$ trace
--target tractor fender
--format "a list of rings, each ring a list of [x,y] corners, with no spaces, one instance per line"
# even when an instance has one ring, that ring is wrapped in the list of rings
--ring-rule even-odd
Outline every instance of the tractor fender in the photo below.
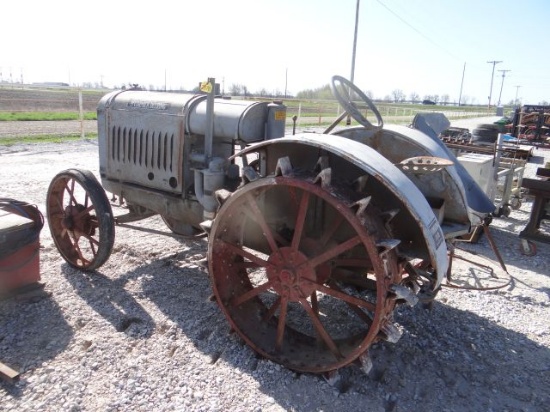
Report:
[[[471,224],[473,226],[481,224],[486,215],[496,210],[494,204],[473,179],[451,151],[438,139],[428,135],[421,131],[408,127],[396,125],[387,125],[376,134],[360,127],[344,129],[335,133],[370,146],[392,162],[397,163],[414,156],[430,156],[447,159],[453,162],[453,166],[447,167],[438,174],[430,175],[419,181],[417,178],[415,183],[426,196],[430,196],[430,192],[437,193],[446,199],[446,218],[452,221]]]
[[[321,154],[328,155],[333,159],[329,164],[332,169],[337,168],[337,173],[346,174],[352,169],[357,172],[352,178],[359,172],[377,180],[381,187],[385,188],[383,198],[379,199],[379,203],[398,204],[401,211],[405,210],[407,217],[406,224],[402,224],[397,229],[415,233],[410,237],[416,239],[405,243],[424,243],[420,245],[412,245],[411,249],[420,250],[429,259],[436,275],[434,280],[436,288],[440,284],[448,268],[447,248],[443,232],[439,222],[425,197],[406,175],[387,159],[370,147],[362,143],[341,136],[311,133],[303,133],[276,139],[264,141],[250,146],[235,154],[232,158],[243,157],[252,153],[260,153],[269,165],[267,172],[272,173],[275,169],[275,164],[278,158],[286,156],[294,157],[293,164],[304,168]]]

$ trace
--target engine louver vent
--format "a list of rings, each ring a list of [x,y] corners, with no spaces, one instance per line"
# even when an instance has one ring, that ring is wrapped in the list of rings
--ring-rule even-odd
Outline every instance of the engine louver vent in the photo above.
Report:
[[[112,126],[110,140],[111,141],[110,154],[111,160],[118,163],[135,165],[144,167],[148,169],[155,169],[173,173],[174,159],[174,134],[129,128],[118,126]]]

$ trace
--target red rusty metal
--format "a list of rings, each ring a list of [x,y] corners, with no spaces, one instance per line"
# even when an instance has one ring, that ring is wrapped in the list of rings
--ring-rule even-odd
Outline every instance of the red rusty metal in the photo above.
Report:
[[[98,267],[106,261],[110,254],[114,240],[114,220],[109,203],[101,187],[93,175],[89,172],[74,169],[64,171],[55,176],[50,185],[47,196],[47,212],[48,220],[53,239],[60,252],[69,264],[80,269],[92,270]]]
[[[378,215],[367,207],[358,212],[351,199],[343,197],[336,188],[314,183],[315,179],[282,176],[262,179],[248,184],[233,194],[222,207],[210,233],[209,264],[215,295],[225,315],[236,332],[255,350],[264,356],[294,370],[319,373],[337,369],[358,359],[379,337],[388,338],[384,333],[395,304],[395,298],[388,288],[401,280],[395,252],[381,249],[378,245],[388,235]],[[353,276],[373,279],[374,290],[361,289],[345,281]]]

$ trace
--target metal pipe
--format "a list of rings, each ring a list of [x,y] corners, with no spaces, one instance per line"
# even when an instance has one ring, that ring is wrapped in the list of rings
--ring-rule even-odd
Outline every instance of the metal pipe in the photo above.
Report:
[[[213,137],[214,107],[215,85],[215,78],[208,78],[208,82],[210,85],[210,89],[207,96],[206,121],[206,129],[204,147],[204,151],[207,163],[210,158],[211,158],[212,154]]]
[[[356,4],[355,23],[353,44],[352,55],[351,69],[350,80],[352,84],[354,81],[355,66],[356,54],[357,39],[358,29],[359,16],[360,0],[357,0]],[[346,125],[351,125],[351,115],[347,115]],[[348,89],[348,94],[350,97],[350,101],[354,99],[351,94],[351,88]]]

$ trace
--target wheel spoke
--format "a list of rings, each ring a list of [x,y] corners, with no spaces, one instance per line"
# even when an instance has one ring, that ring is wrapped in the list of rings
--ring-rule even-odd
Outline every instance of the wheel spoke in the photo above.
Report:
[[[73,219],[77,220],[83,217],[91,211],[95,209],[94,208],[93,205],[91,205],[87,207],[73,216]],[[97,223],[96,224],[97,226]]]
[[[232,252],[244,258],[248,259],[254,263],[259,267],[263,267],[265,268],[269,266],[269,263],[265,260],[251,253],[246,251],[242,248],[220,239],[216,241],[219,242],[226,248]]]
[[[75,179],[70,179],[70,187],[68,186],[69,182],[67,182],[67,184],[66,188],[70,198],[69,203],[71,205],[76,206],[78,203],[74,195],[75,183],[76,183]]]
[[[78,258],[82,263],[83,265],[91,263],[90,262],[90,260],[86,259],[84,256],[82,251],[79,245],[79,236],[77,237],[73,232],[73,243],[74,249],[73,249],[77,254]]]
[[[357,305],[350,302],[346,301],[346,303],[355,314],[368,325],[370,326],[372,323],[372,318],[366,313],[360,309]],[[344,293],[343,290],[333,283],[331,283],[330,286],[334,290],[339,293]],[[372,312],[375,309],[371,309]]]
[[[356,236],[328,250],[314,258],[309,261],[309,264],[314,267],[315,267],[341,254],[346,251],[351,249],[361,243],[361,240],[359,236]]]
[[[63,198],[62,194],[61,196],[57,195],[59,196],[55,196],[55,203],[56,203],[58,208],[59,208],[60,213],[63,214],[64,209],[63,204]]]
[[[317,290],[331,296],[341,300],[352,305],[365,308],[371,311],[375,311],[376,305],[362,299],[358,298],[352,296],[342,292],[334,289],[335,288],[330,288],[323,285],[318,285]]]
[[[279,318],[277,328],[276,342],[275,347],[276,351],[280,352],[282,347],[284,336],[286,324],[286,320],[287,312],[288,301],[286,297],[281,298]]]
[[[323,246],[331,239],[336,231],[340,226],[344,219],[343,215],[339,214],[333,221],[330,227],[324,233],[319,242],[320,245]]]
[[[278,296],[278,298],[276,300],[265,315],[261,318],[264,322],[269,320],[274,315],[276,311],[279,307],[281,303],[281,296]]]
[[[260,226],[271,248],[272,252],[277,252],[278,248],[271,229],[268,225],[254,198],[250,194],[247,197],[247,202],[250,207],[256,221]]]
[[[296,188],[292,187],[288,187],[288,193],[292,203],[293,207],[297,207],[299,202],[298,201],[296,192]]]
[[[314,311],[306,299],[302,298],[299,301],[302,306],[308,314],[317,332],[333,354],[337,359],[342,359],[343,357],[332,338],[330,336]]]
[[[285,246],[288,245],[288,240],[282,237],[279,233],[275,232],[271,232],[276,242],[277,242],[281,245]],[[248,217],[254,221],[256,219],[256,215],[255,215],[247,208],[245,208],[244,212],[247,216]]]
[[[272,281],[268,281],[254,288],[235,298],[231,301],[231,305],[233,306],[237,306],[243,303],[264,292],[272,286]]]
[[[299,250],[298,249],[302,235],[302,233],[304,228],[310,196],[309,192],[304,191],[300,202],[294,228],[294,233],[291,245],[291,248],[295,250]]]
[[[99,240],[98,240],[92,236],[85,234],[81,234],[81,237],[83,237],[89,241],[91,247],[93,248],[94,244],[96,246],[99,246]]]

